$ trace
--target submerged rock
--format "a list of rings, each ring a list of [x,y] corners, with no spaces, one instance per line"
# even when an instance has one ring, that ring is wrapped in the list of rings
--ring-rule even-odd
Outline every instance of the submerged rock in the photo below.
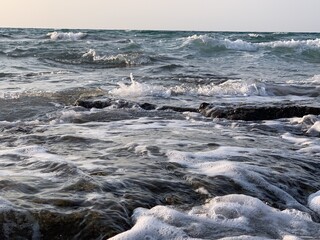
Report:
[[[225,118],[231,120],[258,121],[256,120],[268,120],[284,118],[298,117],[302,117],[309,114],[318,115],[320,114],[320,108],[307,106],[288,105],[280,106],[255,106],[233,107],[215,107],[208,103],[202,103],[199,108],[199,112],[203,114],[204,116],[212,118]]]

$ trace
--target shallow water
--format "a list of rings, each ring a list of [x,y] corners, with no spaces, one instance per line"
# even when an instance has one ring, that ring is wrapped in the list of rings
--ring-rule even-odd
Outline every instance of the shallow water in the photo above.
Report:
[[[0,232],[1,239],[129,239],[316,239],[320,237],[320,139],[320,116],[313,115],[264,121],[237,121],[207,118],[196,112],[180,112],[158,109],[163,106],[198,108],[203,101],[218,106],[258,106],[291,104],[319,107],[320,67],[320,35],[316,33],[257,33],[122,31],[30,29],[0,29],[0,102],[1,106],[0,117],[0,220],[3,226]],[[78,99],[112,98],[114,103],[103,109],[88,109],[75,105]],[[140,107],[144,102],[159,107],[148,111]]]

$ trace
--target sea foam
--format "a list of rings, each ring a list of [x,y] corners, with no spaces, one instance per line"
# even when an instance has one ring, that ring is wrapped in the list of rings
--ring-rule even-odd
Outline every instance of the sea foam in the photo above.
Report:
[[[134,210],[133,219],[135,223],[132,229],[111,238],[112,240],[139,239],[225,239],[289,239],[299,239],[298,236],[317,236],[320,232],[318,223],[313,222],[309,214],[297,210],[287,209],[280,211],[267,205],[258,199],[250,196],[234,194],[212,198],[205,204],[200,206],[194,207],[188,212],[179,211],[169,207],[163,206],[156,206],[151,209],[138,208]]]
[[[317,192],[310,195],[308,199],[308,205],[311,209],[319,214],[320,214],[320,191],[317,191]]]

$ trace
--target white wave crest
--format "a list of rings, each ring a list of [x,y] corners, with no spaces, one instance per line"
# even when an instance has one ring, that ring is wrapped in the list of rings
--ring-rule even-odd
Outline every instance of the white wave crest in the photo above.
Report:
[[[195,44],[202,44],[211,47],[226,48],[224,49],[243,51],[255,51],[259,48],[253,43],[247,42],[243,40],[239,39],[238,39],[234,41],[227,39],[225,39],[221,40],[210,37],[207,35],[194,35],[189,37],[184,41],[183,46],[185,46]]]
[[[125,66],[140,65],[147,64],[151,62],[151,59],[147,56],[142,55],[138,53],[125,54],[109,55],[98,55],[96,51],[94,49],[90,49],[87,53],[83,54],[82,57],[85,58],[89,59],[95,62],[103,62],[112,64],[112,63],[121,65]]]
[[[318,192],[311,194],[308,199],[308,204],[310,208],[319,214],[320,214],[320,191],[319,190]]]
[[[253,38],[264,37],[264,35],[263,34],[253,33],[249,33],[248,36]]]
[[[310,77],[310,81],[314,84],[320,84],[320,75],[316,75],[311,78]]]
[[[303,49],[316,49],[320,48],[320,38],[316,38],[318,39],[302,40],[294,40],[294,39],[286,41],[278,41],[261,43],[257,43],[258,46],[262,47],[281,48],[279,47],[288,48],[293,48],[305,50]]]
[[[205,96],[268,96],[265,84],[258,82],[254,81],[234,80],[229,80],[223,83],[218,85],[214,84],[193,86],[187,86],[183,84],[178,86],[169,87],[167,88],[163,86],[154,85],[150,85],[145,83],[140,83],[136,81],[131,76],[131,84],[127,85],[123,83],[119,83],[119,87],[110,91],[110,94],[122,97],[131,97],[154,96],[163,97],[167,98],[173,95]]]
[[[257,51],[258,49],[258,48],[254,43],[250,43],[242,40],[240,39],[238,39],[234,41],[228,40],[230,39],[226,39],[222,41],[223,45],[228,49],[244,51]]]
[[[264,42],[256,43],[248,42],[241,39],[234,40],[226,39],[218,39],[211,37],[207,35],[194,35],[186,38],[184,41],[182,46],[195,45],[203,45],[205,46],[223,48],[231,50],[246,51],[256,51],[262,48],[268,47],[271,48],[291,48],[300,50],[311,49],[320,49],[320,38],[304,40],[294,40],[294,39],[283,41]],[[262,35],[256,34],[249,34],[250,37],[258,37]]]
[[[171,90],[164,87],[159,86],[155,86],[143,83],[140,83],[134,80],[133,74],[131,72],[130,76],[131,82],[130,86],[123,83],[119,83],[119,88],[114,89],[110,91],[110,94],[122,97],[138,97],[147,96],[164,97],[166,98],[171,96]]]
[[[203,95],[201,96],[221,96],[225,95],[230,96],[267,96],[266,86],[262,83],[253,81],[235,80],[229,80],[221,84],[217,85],[213,83],[208,85],[200,85],[196,87],[187,87],[183,85],[174,87],[171,89],[173,93],[178,94]]]
[[[60,40],[65,40],[76,41],[81,39],[87,36],[87,34],[85,33],[80,32],[76,33],[72,32],[65,33],[63,32],[59,32],[55,31],[55,32],[48,33],[47,36],[51,38],[50,39],[55,41]]]

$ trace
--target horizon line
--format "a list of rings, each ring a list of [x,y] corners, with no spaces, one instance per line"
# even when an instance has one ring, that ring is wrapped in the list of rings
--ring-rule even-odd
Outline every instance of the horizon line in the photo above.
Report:
[[[163,32],[229,32],[250,33],[320,33],[320,31],[301,31],[297,30],[293,31],[272,31],[244,30],[199,30],[171,29],[142,29],[136,28],[137,29],[116,28],[84,28],[70,27],[72,28],[66,27],[30,27],[10,26],[0,26],[0,29],[33,29],[54,30],[90,30],[103,31],[101,30],[108,31],[141,31],[146,32],[150,31]]]

